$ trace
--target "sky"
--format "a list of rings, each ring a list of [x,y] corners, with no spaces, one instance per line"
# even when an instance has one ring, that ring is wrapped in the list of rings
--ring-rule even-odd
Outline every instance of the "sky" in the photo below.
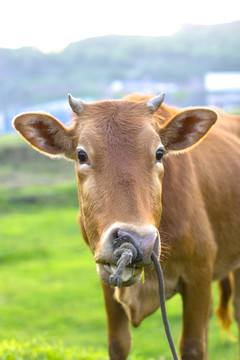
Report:
[[[7,0],[0,3],[0,47],[11,48],[18,48],[24,46],[33,46],[39,48],[42,52],[60,51],[70,43],[88,38],[115,34],[120,35],[140,35],[149,36],[170,35],[179,30],[184,23],[201,24],[213,24],[230,22],[240,20],[240,4],[239,0],[222,1],[218,0],[144,0],[64,0]]]

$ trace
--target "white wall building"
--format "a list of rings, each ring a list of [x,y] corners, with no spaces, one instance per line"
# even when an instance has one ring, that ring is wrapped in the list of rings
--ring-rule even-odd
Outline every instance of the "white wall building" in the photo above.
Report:
[[[206,105],[215,105],[225,109],[230,110],[235,108],[240,107],[240,72],[219,72],[214,73],[207,73],[204,78],[204,85],[206,93]]]

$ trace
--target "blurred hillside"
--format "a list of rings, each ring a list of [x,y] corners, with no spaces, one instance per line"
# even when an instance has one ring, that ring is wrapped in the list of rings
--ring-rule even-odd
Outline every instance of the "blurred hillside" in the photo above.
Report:
[[[22,48],[14,50],[0,48],[0,114],[16,109],[24,107],[66,98],[67,93],[71,92],[76,97],[97,99],[119,97],[132,91],[145,91],[157,92],[159,87],[168,94],[167,101],[186,106],[190,105],[203,104],[202,95],[205,74],[211,72],[240,72],[240,44],[238,35],[240,31],[240,21],[227,24],[210,26],[192,25],[186,25],[177,33],[171,36],[159,37],[119,36],[110,36],[87,39],[70,45],[59,53],[49,53],[45,54],[34,48]]]
[[[0,105],[1,109],[6,109],[12,106],[28,105],[57,99],[64,98],[69,91],[78,96],[102,98],[108,85],[115,80],[136,80],[146,78],[156,81],[173,81],[178,83],[187,82],[194,78],[200,81],[206,72],[221,71],[240,71],[240,44],[238,35],[240,31],[240,21],[229,24],[210,26],[187,25],[174,35],[165,37],[110,36],[90,39],[71,44],[60,53],[52,53],[44,54],[34,48],[21,48],[16,50],[0,49],[0,70],[1,88]]]

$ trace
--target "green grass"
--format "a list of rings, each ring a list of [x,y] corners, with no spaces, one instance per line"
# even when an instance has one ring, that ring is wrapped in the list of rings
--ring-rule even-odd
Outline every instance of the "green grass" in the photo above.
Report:
[[[0,359],[17,360],[40,360],[107,359],[107,334],[105,313],[100,283],[97,277],[94,260],[91,253],[81,238],[76,218],[78,212],[77,189],[73,165],[63,161],[53,161],[29,149],[16,139],[15,143],[11,138],[11,144],[0,138],[0,313]],[[163,329],[160,311],[146,319],[138,329],[132,329],[133,345],[130,360],[171,360],[170,352]],[[220,328],[216,323],[216,317],[213,316],[210,323],[209,344],[210,360],[237,359],[238,345],[226,335],[222,337]],[[176,345],[181,331],[181,300],[179,295],[167,302],[167,308],[172,332]],[[218,300],[216,288],[214,284],[214,308]],[[232,328],[232,335],[237,338],[237,329],[235,324]]]
[[[63,359],[72,360],[101,360],[106,356],[103,352],[94,353],[92,349],[78,351],[73,348],[67,348],[63,346],[62,341],[57,344],[53,345],[34,339],[34,340],[22,342],[18,342],[14,340],[9,341],[3,340],[5,341],[0,342],[0,360],[65,360]]]

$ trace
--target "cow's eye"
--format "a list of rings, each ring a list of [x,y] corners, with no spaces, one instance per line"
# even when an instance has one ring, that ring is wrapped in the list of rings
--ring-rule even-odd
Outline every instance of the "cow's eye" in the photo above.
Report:
[[[82,150],[78,152],[78,159],[80,164],[82,164],[87,163],[88,159],[88,157],[85,151]]]
[[[156,159],[157,161],[161,161],[162,157],[163,157],[164,153],[163,149],[158,149],[156,152]]]

